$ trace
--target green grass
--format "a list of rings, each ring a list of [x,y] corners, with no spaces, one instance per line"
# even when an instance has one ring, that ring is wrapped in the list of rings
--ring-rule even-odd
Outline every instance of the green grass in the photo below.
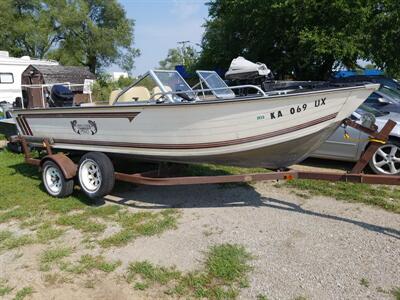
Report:
[[[342,182],[334,182],[311,180],[292,180],[282,184],[275,185],[278,187],[283,186],[296,190],[299,190],[306,193],[305,196],[321,195],[334,198],[338,200],[342,200],[352,202],[365,203],[365,204],[377,206],[392,212],[400,213],[400,191],[399,187],[362,184],[358,184]]]
[[[145,261],[141,262],[136,262],[129,265],[128,269],[127,282],[131,282],[135,276],[135,275],[139,275],[148,285],[158,283],[163,285],[169,282],[174,279],[178,279],[181,275],[179,271],[177,271],[172,268],[159,267],[153,266],[149,261]]]
[[[26,245],[32,244],[35,242],[34,238],[29,235],[14,236],[12,235],[3,240],[0,247],[8,250],[12,249],[19,248]]]
[[[258,300],[268,300],[267,296],[260,294],[258,294],[256,298]]]
[[[37,239],[39,243],[48,243],[48,242],[57,238],[64,234],[65,230],[60,229],[52,227],[51,224],[47,223],[43,223],[38,229],[36,235],[37,233]]]
[[[98,270],[107,273],[113,272],[121,263],[120,261],[109,262],[105,260],[104,256],[99,256],[83,255],[78,262],[74,265],[70,265],[64,264],[62,269],[68,272],[79,274],[86,273],[93,270]]]
[[[96,233],[103,232],[107,226],[104,224],[97,222],[92,221],[86,217],[87,216],[83,213],[78,213],[80,214],[64,215],[62,216],[57,219],[56,223],[59,225],[70,226],[77,230],[84,232]]]
[[[0,142],[2,140],[6,140],[6,138],[4,134],[0,134]]]
[[[126,279],[129,283],[133,283],[133,287],[138,290],[143,290],[156,285],[164,287],[164,293],[177,297],[192,298],[223,299],[235,299],[239,293],[239,289],[248,286],[247,281],[247,274],[251,269],[247,263],[252,257],[242,246],[227,244],[220,245],[211,247],[207,253],[204,269],[184,274],[178,271],[173,267],[171,268],[156,266],[147,261],[131,263],[128,268]]]
[[[9,286],[8,285],[8,281],[3,279],[0,279],[0,296],[4,296],[12,292],[13,290],[13,288]]]
[[[112,219],[122,226],[122,229],[118,232],[98,242],[103,248],[121,246],[126,245],[126,244],[136,237],[141,236],[148,236],[160,234],[170,229],[175,229],[177,226],[177,220],[179,213],[175,210],[170,209],[157,213],[146,212],[130,213],[126,212],[118,213],[116,217]]]
[[[392,294],[395,298],[396,300],[400,300],[400,287],[392,289],[391,294],[392,292]]]
[[[364,286],[365,287],[369,287],[370,284],[368,280],[369,279],[363,278],[360,280],[360,284]]]
[[[247,262],[251,257],[243,246],[228,244],[221,244],[223,245],[214,246],[211,248],[206,264],[208,271],[212,276],[221,280],[225,282],[232,282],[240,278],[244,278],[245,274],[250,270]]]
[[[27,296],[31,295],[34,291],[32,287],[25,287],[23,288],[17,292],[15,298],[14,296],[14,300],[22,300]]]
[[[42,271],[46,271],[50,270],[50,266],[55,263],[61,262],[62,259],[69,256],[72,252],[73,251],[69,248],[59,247],[55,248],[46,250],[41,254],[40,259],[40,268]]]

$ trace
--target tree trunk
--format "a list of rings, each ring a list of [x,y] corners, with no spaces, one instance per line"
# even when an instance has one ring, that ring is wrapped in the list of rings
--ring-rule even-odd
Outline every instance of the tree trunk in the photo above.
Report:
[[[96,74],[96,69],[97,59],[95,55],[90,55],[88,58],[88,62],[87,66],[88,66],[90,71],[94,74]]]

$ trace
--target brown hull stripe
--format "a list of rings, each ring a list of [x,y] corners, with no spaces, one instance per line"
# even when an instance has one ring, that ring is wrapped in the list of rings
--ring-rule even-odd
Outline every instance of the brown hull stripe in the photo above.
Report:
[[[30,114],[22,114],[20,115],[26,118],[73,118],[71,119],[78,118],[127,118],[130,122],[141,112],[130,112],[126,113],[120,112],[93,112],[89,113],[62,113]]]
[[[335,113],[306,123],[295,126],[288,128],[283,129],[272,132],[245,138],[217,142],[203,143],[181,144],[164,144],[142,143],[128,143],[118,142],[100,141],[82,140],[60,139],[54,139],[54,143],[77,144],[82,145],[105,146],[125,147],[134,148],[163,149],[196,149],[211,148],[228,146],[242,144],[261,140],[274,137],[307,128],[333,119],[338,115]]]
[[[22,115],[21,120],[24,125],[26,129],[28,134],[31,136],[33,135],[33,134],[29,125],[25,117],[23,116]]]
[[[22,132],[23,135],[28,135],[26,131],[25,130],[24,126],[23,126],[21,121],[21,117],[16,117],[16,121],[18,125],[18,126]]]

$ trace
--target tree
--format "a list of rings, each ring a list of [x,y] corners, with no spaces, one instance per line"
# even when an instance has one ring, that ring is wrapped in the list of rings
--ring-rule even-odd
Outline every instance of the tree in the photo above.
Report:
[[[267,1],[249,0],[212,0],[209,4],[209,19],[205,25],[205,33],[202,43],[203,51],[198,64],[202,67],[213,68],[217,67],[226,69],[232,58],[241,55],[251,60],[265,62],[273,71],[277,72],[280,78],[290,75],[298,79],[326,79],[334,66],[344,65],[351,68],[355,66],[358,58],[363,57],[368,57],[365,44],[366,38],[365,25],[367,21],[367,0],[288,0],[284,1],[276,0]]]
[[[370,59],[379,67],[385,70],[388,75],[400,77],[400,2],[397,0],[390,0],[372,1],[369,2],[369,19],[366,30],[371,33],[366,40],[366,45],[368,48],[370,55]]]
[[[159,62],[159,67],[162,69],[174,69],[176,65],[184,65],[187,70],[192,70],[197,62],[198,58],[198,53],[194,47],[183,44],[182,47],[175,48],[169,49],[166,59]]]
[[[0,35],[0,47],[10,51],[13,56],[27,55],[40,58],[54,58],[63,64],[74,65],[81,65],[89,67],[92,72],[96,72],[109,65],[115,63],[119,64],[123,69],[128,71],[133,68],[134,58],[139,55],[139,51],[133,47],[133,37],[134,21],[128,19],[122,6],[115,0],[2,0],[0,4],[0,24],[2,28]]]

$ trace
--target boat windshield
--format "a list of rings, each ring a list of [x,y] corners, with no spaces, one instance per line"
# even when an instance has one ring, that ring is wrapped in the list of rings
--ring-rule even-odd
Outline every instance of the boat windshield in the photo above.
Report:
[[[177,71],[173,71],[155,70],[151,70],[126,89],[119,93],[114,103],[145,101],[157,101],[162,102],[166,101],[173,102],[180,102],[184,100],[195,100],[196,96],[190,87],[180,75]]]
[[[230,99],[235,98],[235,93],[231,90],[220,76],[214,71],[196,71],[201,81],[206,85],[208,89],[211,89],[212,93],[218,98],[226,99]]]
[[[186,97],[195,100],[195,95],[190,87],[177,71],[154,70],[153,72],[156,78],[159,82],[160,89],[166,93],[170,93],[170,97],[172,94],[172,102],[182,101],[182,98],[187,100]]]

